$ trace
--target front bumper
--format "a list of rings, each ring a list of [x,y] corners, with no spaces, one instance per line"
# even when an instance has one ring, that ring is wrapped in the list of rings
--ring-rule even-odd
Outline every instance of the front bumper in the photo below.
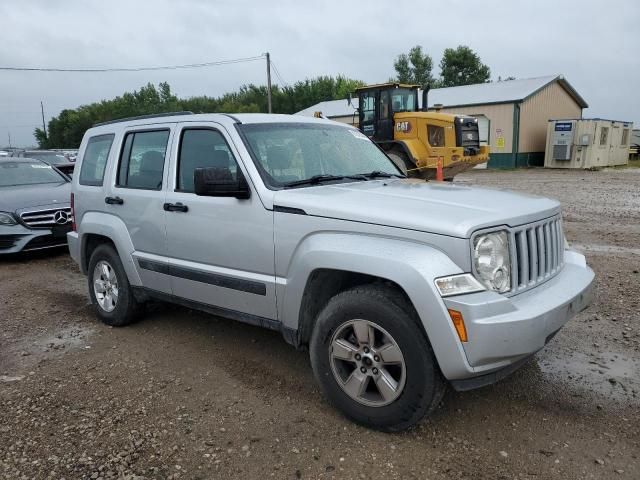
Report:
[[[50,229],[30,229],[20,224],[9,226],[0,226],[0,255],[58,247],[67,245],[66,236],[66,232],[54,232]]]
[[[508,298],[489,291],[443,299],[446,307],[462,313],[468,335],[468,341],[462,344],[465,356],[467,368],[449,379],[455,387],[462,389],[474,388],[502,378],[522,364],[524,360],[542,348],[568,320],[590,304],[594,272],[586,265],[585,256],[568,249],[565,253],[565,264],[561,272],[551,279],[529,291]],[[485,377],[477,382],[457,382],[475,377]]]

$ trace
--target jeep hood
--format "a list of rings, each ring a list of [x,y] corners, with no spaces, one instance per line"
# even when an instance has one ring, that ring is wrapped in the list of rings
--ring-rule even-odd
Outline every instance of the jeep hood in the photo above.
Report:
[[[308,187],[276,191],[273,206],[300,209],[310,215],[403,228],[464,238],[468,238],[476,230],[500,225],[517,226],[548,217],[560,212],[560,202],[546,198],[507,191],[447,183],[430,182],[414,179],[388,179]]]

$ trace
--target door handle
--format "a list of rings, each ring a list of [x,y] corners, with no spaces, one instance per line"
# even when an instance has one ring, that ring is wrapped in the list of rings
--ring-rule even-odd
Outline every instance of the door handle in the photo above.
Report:
[[[124,202],[125,201],[121,198],[117,196],[116,197],[112,197],[108,196],[109,197],[105,197],[105,202],[106,204],[115,205],[122,205]]]
[[[188,206],[179,202],[174,204],[170,203],[164,203],[163,208],[165,211],[180,212],[187,212],[188,210]]]

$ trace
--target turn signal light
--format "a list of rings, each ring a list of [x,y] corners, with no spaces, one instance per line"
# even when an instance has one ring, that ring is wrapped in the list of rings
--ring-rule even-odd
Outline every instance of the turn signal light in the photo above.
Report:
[[[467,342],[468,340],[467,332],[461,312],[452,309],[448,309],[448,311],[461,342]]]

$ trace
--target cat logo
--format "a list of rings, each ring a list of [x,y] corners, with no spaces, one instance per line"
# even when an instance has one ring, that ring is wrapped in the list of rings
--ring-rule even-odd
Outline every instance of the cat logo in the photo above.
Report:
[[[396,122],[396,128],[395,128],[397,132],[409,133],[411,130],[411,123],[407,121],[403,121],[401,122]]]

